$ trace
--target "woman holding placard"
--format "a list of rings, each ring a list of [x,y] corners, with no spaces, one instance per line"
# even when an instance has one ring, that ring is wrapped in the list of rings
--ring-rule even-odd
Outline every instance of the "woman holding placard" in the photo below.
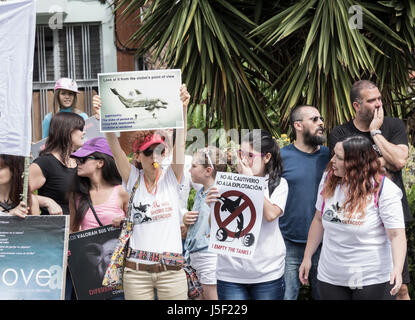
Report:
[[[285,179],[281,177],[282,171],[282,164],[279,147],[277,143],[268,132],[261,130],[255,130],[243,137],[238,159],[238,173],[245,175],[267,177],[268,184],[264,190],[264,202],[262,223],[257,246],[252,260],[243,259],[222,254],[218,254],[217,269],[217,288],[219,300],[283,300],[285,287],[284,277],[285,257],[285,247],[278,223],[278,218],[283,214],[288,193],[288,185]],[[212,187],[205,201],[209,204],[219,201],[220,195],[217,188]]]
[[[125,224],[132,226],[132,230],[128,232],[129,242],[122,278],[124,292],[126,300],[151,300],[155,298],[154,289],[157,289],[157,295],[159,300],[186,300],[188,291],[186,275],[182,267],[184,261],[182,253],[180,200],[178,187],[183,175],[186,122],[187,107],[190,97],[184,84],[180,90],[180,97],[183,104],[184,124],[184,129],[178,129],[173,149],[173,163],[164,170],[161,165],[165,152],[166,145],[163,138],[158,133],[151,131],[137,131],[133,141],[134,158],[140,169],[130,164],[129,159],[121,148],[116,133],[105,133],[124,186],[130,195],[130,201]],[[99,110],[101,104],[99,96],[95,96],[93,100],[95,110]]]

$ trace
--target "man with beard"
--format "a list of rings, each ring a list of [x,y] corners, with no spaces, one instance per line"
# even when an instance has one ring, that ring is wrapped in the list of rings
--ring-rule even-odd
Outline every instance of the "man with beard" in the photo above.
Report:
[[[380,92],[376,85],[372,82],[367,80],[361,80],[354,83],[350,92],[350,99],[355,110],[356,114],[354,119],[342,125],[335,127],[330,133],[329,143],[330,149],[332,152],[337,142],[344,140],[347,137],[354,135],[363,135],[372,141],[373,147],[379,155],[379,159],[386,175],[402,190],[403,195],[402,202],[405,224],[413,220],[412,218],[402,178],[401,170],[406,164],[408,157],[408,140],[404,123],[401,119],[384,116],[384,112]],[[408,257],[406,257],[402,277],[403,283],[397,297],[398,300],[405,300],[409,298],[407,285],[410,281],[408,266]]]
[[[308,231],[316,211],[315,206],[319,184],[324,170],[329,160],[329,149],[322,145],[325,141],[323,123],[323,118],[314,106],[306,105],[301,105],[293,108],[290,114],[290,121],[295,138],[293,143],[281,149],[281,154],[284,170],[282,176],[288,181],[289,191],[284,215],[280,219],[280,228],[285,241],[286,249],[285,281],[286,285],[284,300],[297,300],[300,284],[298,271],[302,261],[308,235]],[[311,284],[313,299],[319,299],[317,287],[317,268],[320,251],[320,247],[314,255],[312,261],[313,265],[310,271],[309,278]]]

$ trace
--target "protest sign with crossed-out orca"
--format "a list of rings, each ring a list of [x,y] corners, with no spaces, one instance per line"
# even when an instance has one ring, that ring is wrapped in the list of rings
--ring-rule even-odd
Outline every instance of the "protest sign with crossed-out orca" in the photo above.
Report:
[[[216,184],[220,194],[219,201],[212,205],[211,212],[211,223],[212,221],[209,251],[248,259],[252,258],[258,237],[262,220],[262,214],[264,197],[264,193],[263,189],[265,184],[264,178],[258,177],[252,177],[229,173],[219,173],[216,178]]]

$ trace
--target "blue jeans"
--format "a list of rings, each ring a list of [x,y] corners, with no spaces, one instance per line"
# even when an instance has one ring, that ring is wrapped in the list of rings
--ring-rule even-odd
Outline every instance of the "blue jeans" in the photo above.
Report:
[[[250,284],[242,284],[223,281],[217,279],[217,288],[218,296],[219,300],[283,300],[285,288],[284,276],[278,279],[266,282]]]
[[[74,289],[71,276],[69,269],[67,269],[66,274],[65,293],[65,300],[77,300],[76,297],[74,290]]]
[[[299,279],[299,268],[302,262],[306,245],[305,243],[297,243],[284,239],[286,247],[285,270],[284,279],[285,277],[286,288],[284,298],[284,300],[297,300],[301,283]],[[319,300],[320,296],[319,295],[317,283],[317,271],[319,256],[320,258],[321,244],[315,253],[312,258],[312,266],[310,270],[308,279],[311,286],[312,292],[312,296],[314,300]]]
[[[114,297],[110,298],[106,299],[108,300],[125,300],[124,294]]]

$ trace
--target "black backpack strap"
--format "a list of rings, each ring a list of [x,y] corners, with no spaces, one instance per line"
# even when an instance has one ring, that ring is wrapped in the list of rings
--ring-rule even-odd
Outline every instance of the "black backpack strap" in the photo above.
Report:
[[[91,199],[89,195],[87,195],[87,197],[88,203],[97,221],[102,228],[103,225],[99,219],[93,206]]]

